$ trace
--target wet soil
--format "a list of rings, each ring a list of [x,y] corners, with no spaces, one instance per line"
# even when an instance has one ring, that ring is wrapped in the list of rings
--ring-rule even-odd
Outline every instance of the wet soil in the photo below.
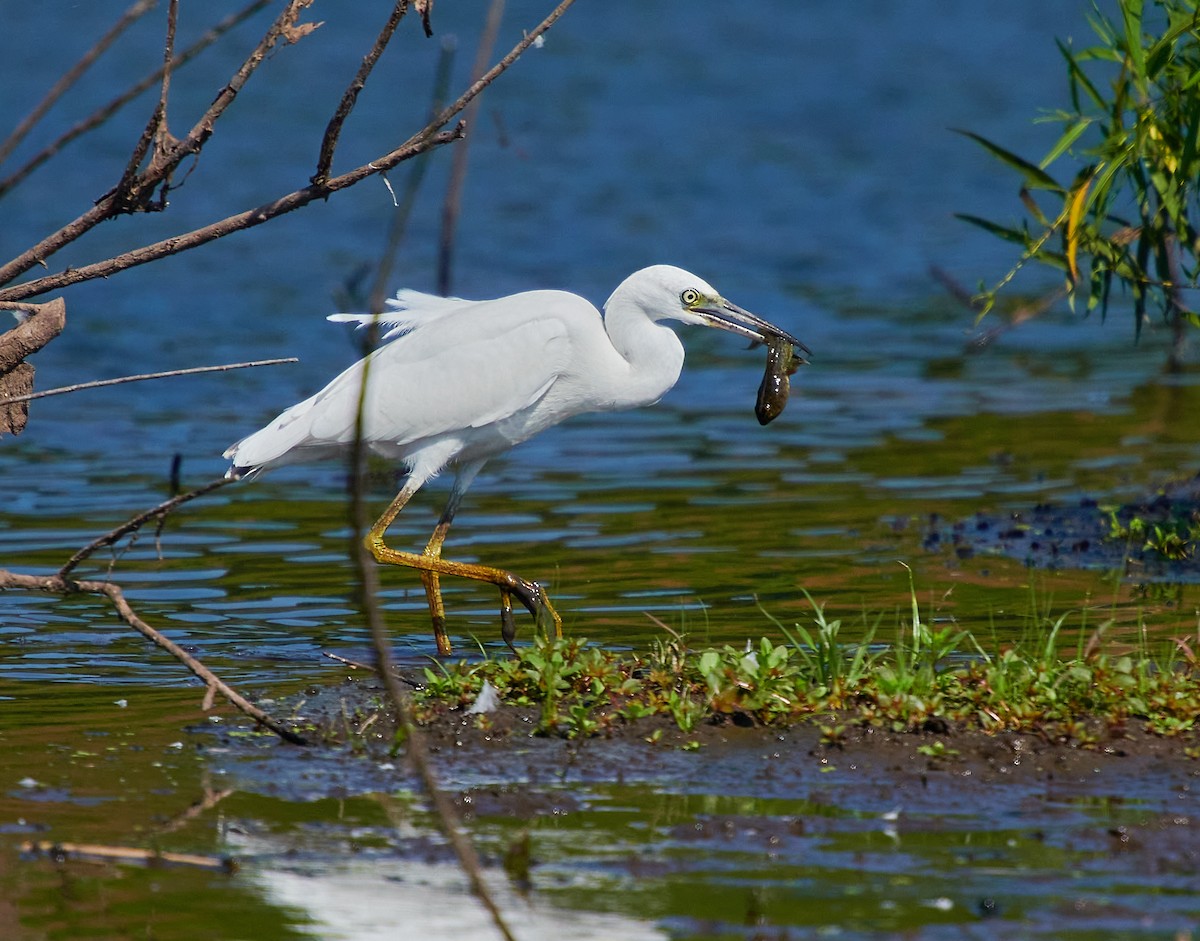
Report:
[[[785,727],[748,726],[714,719],[683,733],[668,717],[653,717],[614,725],[599,737],[572,739],[534,734],[537,718],[533,709],[503,706],[485,716],[444,712],[420,729],[423,742],[437,776],[471,812],[526,817],[553,811],[569,798],[558,792],[550,803],[526,786],[600,782],[621,784],[654,783],[686,788],[692,784],[706,793],[738,793],[767,798],[792,798],[805,791],[816,775],[823,781],[850,779],[865,787],[863,801],[885,811],[900,800],[911,809],[952,813],[958,808],[976,812],[979,794],[998,785],[1063,795],[1108,794],[1122,800],[1131,781],[1148,782],[1148,790],[1164,796],[1175,789],[1200,797],[1200,782],[1199,731],[1166,737],[1150,733],[1139,719],[1111,727],[1098,720],[1091,724],[1095,741],[1085,746],[1034,733],[987,733],[931,719],[921,731],[888,731],[831,715]],[[302,713],[324,740],[324,748],[291,750],[306,769],[306,787],[347,760],[346,744],[355,757],[368,759],[368,778],[387,778],[401,762],[392,755],[396,726],[378,707],[384,692],[372,678],[354,674],[337,686],[310,689]],[[345,716],[376,716],[363,734],[353,734]],[[1200,813],[1182,825],[1200,837]],[[1186,855],[1200,866],[1199,837]],[[466,800],[480,780],[489,782],[481,794]],[[276,778],[275,787],[285,787],[287,771]],[[1149,794],[1139,783],[1138,800]],[[866,796],[880,788],[878,801]]]

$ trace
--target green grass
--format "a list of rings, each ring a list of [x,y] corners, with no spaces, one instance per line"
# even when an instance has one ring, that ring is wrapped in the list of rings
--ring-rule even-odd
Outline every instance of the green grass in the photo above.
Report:
[[[512,657],[438,664],[425,670],[425,684],[416,696],[420,716],[427,721],[441,713],[468,708],[487,681],[505,704],[537,710],[536,732],[571,737],[599,735],[618,724],[653,716],[667,716],[685,733],[710,720],[771,727],[813,720],[834,731],[853,722],[898,731],[938,728],[1034,732],[1052,740],[1087,746],[1136,719],[1154,734],[1173,735],[1192,731],[1200,711],[1200,676],[1195,653],[1197,638],[1168,640],[1152,646],[1144,628],[1133,650],[1104,651],[1104,624],[1092,629],[1082,615],[1052,617],[1034,607],[1030,628],[1018,642],[985,642],[956,626],[936,627],[923,617],[913,588],[911,612],[897,619],[888,639],[882,639],[884,617],[866,618],[847,633],[860,639],[846,642],[841,621],[827,618],[823,606],[806,593],[812,611],[807,623],[787,626],[774,620],[776,635],[742,647],[690,647],[685,636],[669,631],[645,653],[618,653],[577,638],[538,641]]]

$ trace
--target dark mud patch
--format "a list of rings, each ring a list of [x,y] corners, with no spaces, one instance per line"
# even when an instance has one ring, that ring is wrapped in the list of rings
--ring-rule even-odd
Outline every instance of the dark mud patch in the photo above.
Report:
[[[785,727],[746,726],[728,721],[708,721],[684,732],[663,716],[614,725],[602,736],[574,739],[534,734],[537,718],[533,709],[503,706],[485,715],[443,713],[421,728],[422,742],[445,789],[476,798],[459,798],[468,812],[524,818],[570,812],[575,802],[562,788],[596,783],[663,786],[678,790],[784,799],[801,797],[818,781],[823,791],[832,783],[860,790],[842,794],[862,810],[885,812],[900,803],[930,813],[976,812],[981,793],[1011,794],[1011,798],[989,796],[990,813],[1014,812],[1032,791],[1049,798],[1104,797],[1116,802],[1200,798],[1199,733],[1156,736],[1138,719],[1113,727],[1093,722],[1096,741],[1084,747],[1033,733],[987,733],[932,720],[923,731],[888,731],[831,715]],[[266,758],[261,785],[273,793],[337,796],[416,785],[396,741],[394,721],[379,705],[383,691],[371,679],[355,677],[306,697],[302,715],[322,743],[305,749],[260,742],[248,750],[227,737],[218,748],[234,756]],[[374,717],[360,734],[347,716]],[[1186,825],[1200,828],[1200,813]]]
[[[1072,506],[1041,505],[1001,515],[980,513],[966,520],[949,522],[935,516],[929,520],[923,544],[930,551],[948,551],[963,559],[988,554],[1006,556],[1040,568],[1086,568],[1117,571],[1134,580],[1188,583],[1200,581],[1200,551],[1185,538],[1180,557],[1170,558],[1147,544],[1155,529],[1183,535],[1193,523],[1200,527],[1200,476],[1168,485],[1154,496],[1111,509],[1087,498]]]

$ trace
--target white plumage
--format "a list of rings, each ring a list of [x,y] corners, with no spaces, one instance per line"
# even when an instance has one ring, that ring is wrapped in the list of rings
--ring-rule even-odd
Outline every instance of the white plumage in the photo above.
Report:
[[[683,347],[666,320],[715,327],[758,341],[780,338],[804,348],[794,337],[723,299],[707,282],[677,267],[658,265],[633,273],[611,295],[602,314],[583,298],[563,291],[531,291],[484,302],[437,297],[410,290],[401,291],[378,318],[386,343],[342,373],[317,394],[285,410],[270,424],[227,449],[230,477],[252,476],[269,467],[341,454],[352,445],[361,395],[364,444],[377,453],[403,463],[409,472],[402,491],[367,538],[377,559],[417,567],[422,571],[440,649],[447,648],[437,575],[452,574],[492,581],[501,588],[503,603],[511,591],[536,615],[555,614],[537,586],[495,569],[441,561],[441,541],[465,490],[485,461],[570,416],[586,412],[631,408],[657,402],[677,381],[684,359]],[[449,463],[458,466],[455,486],[441,523],[425,553],[399,553],[383,545],[382,534],[412,494]],[[329,320],[367,324],[371,315],[335,314]],[[512,616],[504,622],[508,637]]]

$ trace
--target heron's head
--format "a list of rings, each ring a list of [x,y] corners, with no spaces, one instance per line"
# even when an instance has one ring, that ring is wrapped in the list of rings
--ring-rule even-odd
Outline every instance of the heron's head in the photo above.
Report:
[[[785,340],[809,354],[808,348],[791,334],[725,299],[706,281],[680,268],[668,265],[656,265],[634,272],[617,289],[606,304],[606,308],[618,301],[636,304],[653,320],[673,319],[685,323],[717,328],[742,336],[755,342],[768,342],[773,338]]]

